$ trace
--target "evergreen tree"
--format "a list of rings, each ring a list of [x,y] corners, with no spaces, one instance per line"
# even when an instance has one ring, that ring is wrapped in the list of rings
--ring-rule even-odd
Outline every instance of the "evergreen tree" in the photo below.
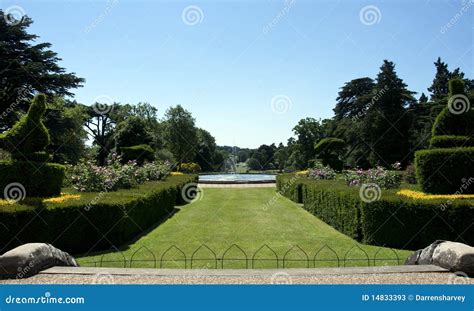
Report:
[[[376,79],[374,90],[375,95],[372,101],[373,103],[364,121],[363,134],[366,143],[370,149],[370,153],[369,160],[372,165],[380,165],[389,166],[397,161],[402,161],[406,163],[409,156],[409,125],[410,121],[407,112],[406,107],[411,105],[415,100],[413,97],[414,92],[409,91],[406,84],[398,76],[396,72],[394,63],[386,60],[385,60]]]
[[[434,64],[436,68],[436,72],[435,77],[432,84],[428,89],[431,94],[431,100],[434,101],[439,100],[445,97],[448,93],[448,82],[451,74],[448,69],[448,65],[444,62],[443,62],[439,56],[437,60]]]
[[[434,64],[436,68],[436,72],[435,77],[432,84],[428,89],[431,94],[431,101],[439,101],[448,95],[448,80],[455,78],[462,79],[465,85],[465,92],[474,91],[474,80],[469,79],[465,78],[465,74],[458,68],[454,69],[452,72],[448,70],[448,65],[444,62],[442,62],[440,56]]]
[[[341,89],[338,94],[336,105],[334,109],[335,119],[339,120],[343,118],[359,118],[364,115],[371,102],[372,93],[374,86],[374,82],[371,78],[365,77],[352,80],[346,83]]]
[[[43,43],[33,44],[39,37],[26,31],[33,21],[25,16],[19,24],[13,25],[7,23],[8,18],[1,9],[0,12],[0,114],[6,113],[0,120],[0,131],[10,128],[17,119],[20,113],[24,112],[28,109],[29,103],[35,93],[41,93],[49,95],[71,96],[70,89],[79,87],[85,80],[77,77],[74,73],[68,73],[58,64],[61,60],[56,53],[50,50],[51,43]]]

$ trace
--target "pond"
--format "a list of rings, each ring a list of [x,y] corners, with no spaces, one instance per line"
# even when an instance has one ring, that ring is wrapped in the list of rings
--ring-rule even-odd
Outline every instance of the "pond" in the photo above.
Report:
[[[225,184],[230,183],[275,183],[275,175],[267,174],[211,174],[207,175],[199,175],[199,183],[221,183]]]

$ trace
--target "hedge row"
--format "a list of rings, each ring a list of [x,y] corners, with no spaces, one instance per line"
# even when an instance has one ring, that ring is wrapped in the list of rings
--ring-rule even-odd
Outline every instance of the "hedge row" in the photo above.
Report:
[[[118,247],[136,237],[152,226],[170,215],[173,211],[175,205],[183,203],[181,192],[182,187],[189,182],[196,182],[197,175],[184,175],[182,176],[170,176],[165,181],[148,182],[136,188],[107,193],[81,193],[80,199],[75,200],[71,199],[61,203],[44,203],[40,200],[27,200],[27,204],[4,207],[0,208],[0,253],[24,243],[33,242],[41,242],[50,243],[63,250],[75,254]]]
[[[465,136],[464,136],[442,135],[444,136],[433,136],[431,139],[430,144],[430,148],[447,148],[466,147],[470,147],[474,146],[474,141],[473,137]]]
[[[303,203],[304,208],[339,231],[357,240],[368,244],[398,248],[411,249],[422,248],[439,239],[457,241],[474,245],[474,227],[472,223],[474,216],[474,200],[459,200],[452,202],[445,200],[432,200],[428,201],[416,200],[396,195],[396,190],[383,190],[380,200],[370,203],[363,202],[359,196],[359,188],[346,186],[343,181],[316,181],[301,177],[297,178],[291,174],[277,175],[277,189],[285,196],[298,203]]]
[[[0,189],[5,191],[0,191],[0,198],[4,200],[5,196],[9,197],[15,197],[15,191],[17,191],[16,195],[20,196],[35,197],[45,197],[56,196],[60,194],[63,181],[65,174],[65,169],[63,165],[52,163],[46,163],[30,161],[18,161],[8,162],[2,161],[0,164]],[[14,192],[12,193],[8,193],[7,188]],[[21,185],[22,189],[14,185]]]
[[[415,153],[415,164],[417,168],[417,179],[421,186],[424,192],[439,194],[453,194],[460,192],[467,194],[474,194],[474,185],[467,187],[463,187],[470,178],[472,178],[474,171],[474,146],[467,148],[447,148],[420,150]]]

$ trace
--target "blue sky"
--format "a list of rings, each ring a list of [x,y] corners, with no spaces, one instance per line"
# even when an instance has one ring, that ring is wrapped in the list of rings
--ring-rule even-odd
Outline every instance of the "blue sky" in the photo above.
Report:
[[[346,81],[363,76],[375,77],[384,58],[394,61],[399,75],[413,91],[425,93],[434,76],[434,62],[439,55],[451,68],[460,67],[470,78],[474,78],[473,24],[474,6],[465,1],[250,1],[37,1],[0,1],[0,7],[5,10],[17,5],[35,21],[30,30],[52,44],[54,49],[63,60],[61,65],[87,79],[84,87],[75,91],[75,99],[89,105],[98,97],[125,103],[149,102],[158,108],[161,117],[168,106],[180,104],[193,113],[198,125],[210,131],[220,145],[237,145],[243,147],[256,147],[263,143],[286,142],[298,120],[305,117],[328,118],[332,116],[338,90]]]

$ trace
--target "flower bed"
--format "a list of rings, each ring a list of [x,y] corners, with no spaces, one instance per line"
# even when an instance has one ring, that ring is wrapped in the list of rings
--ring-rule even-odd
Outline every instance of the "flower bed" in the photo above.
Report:
[[[168,176],[171,170],[171,165],[167,162],[160,163],[156,162],[145,163],[140,167],[136,161],[130,161],[125,164],[121,164],[121,158],[115,155],[108,161],[107,166],[101,167],[84,160],[73,166],[69,166],[67,170],[67,180],[72,187],[77,191],[82,192],[107,191],[115,191],[119,189],[127,189],[132,188],[147,181],[155,181],[160,180]]]

